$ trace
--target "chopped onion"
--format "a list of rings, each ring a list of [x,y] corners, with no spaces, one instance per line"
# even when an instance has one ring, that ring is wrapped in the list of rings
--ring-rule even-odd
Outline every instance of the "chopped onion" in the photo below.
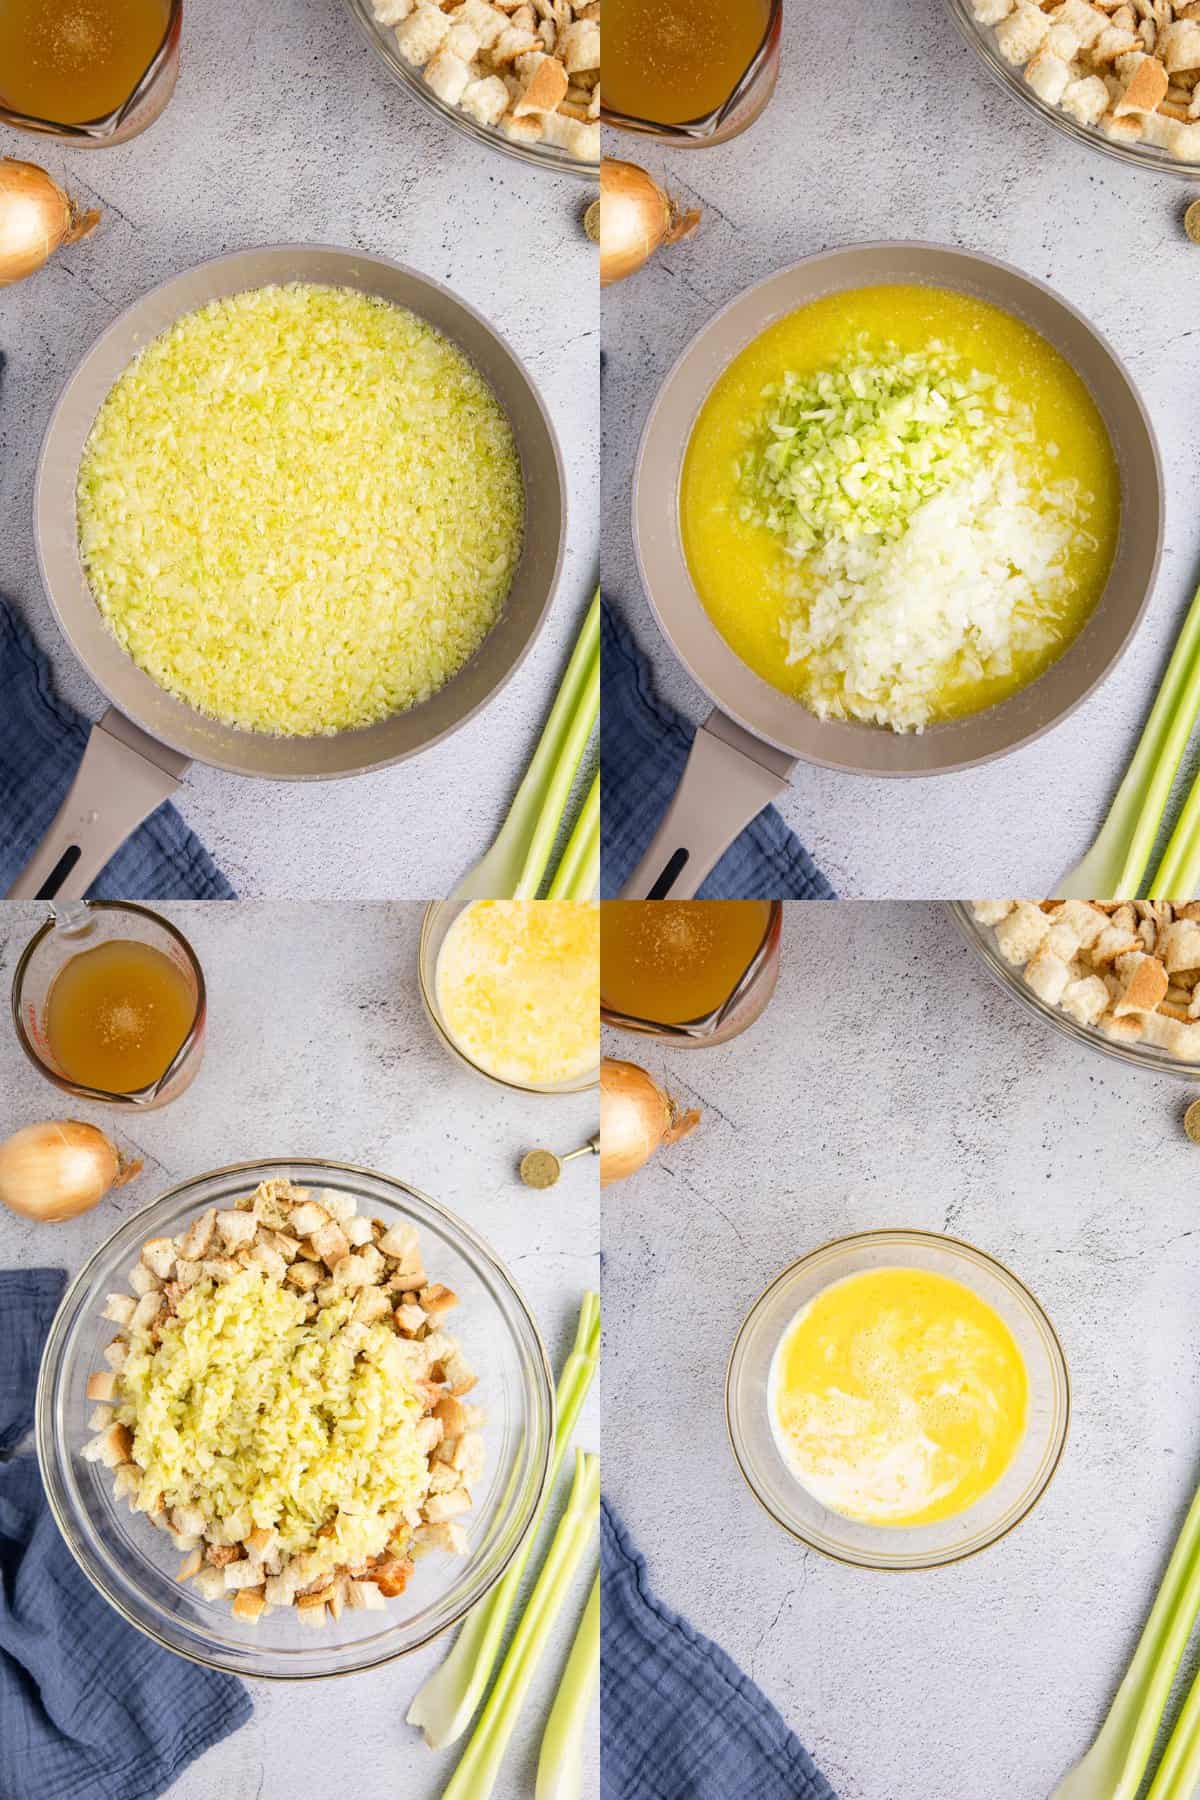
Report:
[[[31,1124],[0,1144],[0,1202],[16,1213],[42,1221],[60,1221],[90,1209],[114,1187],[124,1185],[141,1171],[142,1160],[128,1161],[98,1128],[76,1120]]]
[[[678,1141],[694,1130],[701,1116],[696,1109],[683,1113],[673,1099],[639,1066],[615,1059],[604,1059],[601,1066],[601,1186],[606,1186],[634,1174],[661,1147]]]
[[[627,162],[605,158],[600,165],[600,286],[606,287],[638,271],[663,244],[674,244],[689,235],[700,221],[700,210],[680,211],[675,201],[641,168]]]
[[[10,158],[0,159],[0,287],[14,283],[39,270],[59,248],[88,236],[101,217],[97,209],[82,210],[40,166]]]

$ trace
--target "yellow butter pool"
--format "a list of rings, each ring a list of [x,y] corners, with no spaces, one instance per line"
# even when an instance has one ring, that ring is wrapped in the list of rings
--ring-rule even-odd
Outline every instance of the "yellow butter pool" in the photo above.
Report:
[[[763,414],[763,391],[788,375],[808,376],[839,363],[865,345],[868,353],[949,351],[962,369],[994,377],[1018,405],[1027,406],[1035,430],[1033,484],[1076,480],[1081,497],[1079,528],[1064,565],[1069,579],[1054,597],[1050,641],[1029,652],[1016,647],[1009,670],[984,674],[966,657],[941,683],[928,723],[964,716],[1006,698],[1032,681],[1062,654],[1087,620],[1103,591],[1116,547],[1120,515],[1120,480],[1106,427],[1084,383],[1046,340],[1012,315],[972,297],[929,286],[876,286],[827,296],[780,319],[745,349],[719,378],[698,415],[685,456],[680,497],[680,525],[684,550],[695,587],[711,619],[736,654],[765,681],[807,704],[815,704],[815,686],[805,660],[790,660],[785,623],[794,606],[796,566],[778,535],[744,514],[737,467]],[[844,716],[864,716],[850,706]]]
[[[1025,1435],[1029,1378],[1018,1344],[1000,1315],[965,1284],[931,1271],[896,1267],[865,1271],[833,1283],[814,1298],[788,1326],[772,1360],[768,1398],[772,1431],[788,1469],[821,1503],[839,1514],[878,1526],[916,1526],[952,1518],[966,1511],[1002,1477]]]

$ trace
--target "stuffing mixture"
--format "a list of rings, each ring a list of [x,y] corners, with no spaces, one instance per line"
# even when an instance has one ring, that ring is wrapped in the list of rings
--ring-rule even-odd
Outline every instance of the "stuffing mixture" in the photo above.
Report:
[[[405,1589],[417,1556],[433,1549],[466,1555],[465,1514],[483,1467],[482,1411],[464,1400],[477,1379],[442,1320],[458,1302],[452,1291],[427,1279],[415,1227],[360,1217],[351,1196],[327,1189],[315,1195],[279,1180],[265,1182],[228,1212],[209,1209],[178,1237],[149,1240],[129,1276],[130,1293],[109,1294],[103,1315],[119,1328],[104,1357],[109,1367],[88,1378],[93,1436],[82,1455],[113,1470],[115,1493],[169,1534],[182,1556],[178,1577],[210,1602],[228,1594],[236,1617],[253,1623],[270,1607],[294,1607],[305,1626],[318,1627],[348,1608],[379,1609]]]
[[[1117,1043],[1151,1045],[1183,1061],[1200,1060],[1200,903],[1134,902],[1091,902],[1073,900],[1044,902],[1001,900],[971,902],[971,911],[978,922],[993,928],[997,948],[1006,961],[1023,971],[1025,982],[1044,1002]]]
[[[515,143],[555,146],[584,161],[600,162],[600,3],[578,4],[576,0],[454,0],[443,6],[432,0],[372,0],[374,16],[382,26],[393,27],[400,55],[442,101]]]
[[[977,21],[994,29],[995,44],[1005,60],[1022,69],[1027,83],[1041,99],[1117,143],[1150,145],[1181,161],[1200,163],[1200,0],[1067,0],[1042,6],[1031,0],[970,0]]]

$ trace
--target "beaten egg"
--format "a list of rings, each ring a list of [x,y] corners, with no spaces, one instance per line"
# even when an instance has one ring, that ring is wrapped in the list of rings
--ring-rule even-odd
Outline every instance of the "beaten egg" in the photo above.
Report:
[[[819,1292],[791,1321],[776,1350],[769,1375],[768,1402],[772,1432],[787,1468],[820,1503],[841,1515],[885,1528],[924,1525],[955,1517],[972,1507],[1006,1472],[1026,1432],[1029,1383],[1024,1359],[1009,1327],[994,1308],[956,1279],[918,1268],[884,1267],[850,1275]]]

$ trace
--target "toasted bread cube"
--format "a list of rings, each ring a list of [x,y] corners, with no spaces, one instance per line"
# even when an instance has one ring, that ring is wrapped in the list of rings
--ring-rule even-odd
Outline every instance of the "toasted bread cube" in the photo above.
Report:
[[[426,64],[423,70],[423,79],[433,92],[448,105],[456,106],[471,78],[469,63],[444,44]]]
[[[1144,1032],[1144,1041],[1151,1044],[1185,1060],[1200,1060],[1200,1024],[1182,1024],[1158,1012],[1142,1016]]]
[[[110,1402],[116,1397],[117,1377],[111,1369],[106,1371],[93,1371],[88,1378],[85,1392],[87,1400]]]
[[[323,1598],[319,1597],[310,1602],[298,1597],[295,1604],[300,1623],[312,1629],[322,1629],[326,1621],[326,1606]]]
[[[1037,52],[1050,29],[1050,23],[1046,14],[1027,0],[1018,0],[1017,7],[996,26],[996,45],[1006,60],[1015,65],[1023,65]]]
[[[177,1577],[179,1581],[185,1582],[198,1575],[204,1566],[202,1549],[194,1546],[183,1558],[178,1568]]]
[[[397,1223],[384,1232],[378,1241],[378,1248],[382,1253],[406,1266],[420,1262],[419,1239],[415,1226],[405,1223]]]
[[[1110,998],[1106,984],[1097,976],[1087,976],[1069,983],[1060,998],[1059,1004],[1062,1010],[1082,1024],[1092,1025],[1108,1010]]]
[[[331,1220],[310,1236],[310,1241],[313,1249],[329,1268],[333,1269],[350,1255],[349,1245],[340,1225]]]
[[[421,67],[438,51],[451,28],[449,17],[438,7],[425,0],[418,0],[415,9],[397,28],[394,35],[402,57],[412,66]]]
[[[1120,1043],[1133,1043],[1142,1040],[1144,1029],[1144,1019],[1137,1014],[1117,1018],[1110,1012],[1099,1021],[1098,1028],[1103,1035],[1112,1041]]]
[[[993,927],[1014,910],[1017,903],[1012,900],[977,900],[970,903],[970,909],[973,917],[981,924]]]
[[[106,1298],[106,1302],[101,1315],[104,1319],[122,1326],[128,1326],[132,1321],[138,1302],[134,1297],[123,1294],[110,1293]]]
[[[1166,68],[1170,72],[1200,68],[1200,23],[1192,20],[1175,20],[1164,28],[1157,44],[1158,53]]]
[[[506,13],[484,0],[463,0],[463,4],[454,8],[450,13],[451,27],[453,32],[471,33],[477,41],[477,50],[472,52],[472,58],[479,49],[489,50],[507,27],[508,22]]]
[[[558,113],[545,115],[542,120],[544,141],[563,149],[580,160],[599,163],[601,151],[601,136],[599,123],[582,123]]]
[[[1138,948],[1140,941],[1134,933],[1115,925],[1109,925],[1101,934],[1091,949],[1091,958],[1094,965],[1099,966],[1112,963],[1119,957],[1130,953]]]
[[[119,1371],[124,1365],[127,1359],[128,1347],[122,1340],[114,1340],[103,1350],[103,1355],[110,1368],[115,1372]]]
[[[477,1481],[483,1470],[485,1463],[485,1446],[482,1438],[478,1433],[468,1432],[458,1442],[452,1464],[453,1468],[459,1473],[464,1487],[468,1489]]]
[[[223,1571],[210,1565],[205,1565],[197,1572],[193,1580],[193,1592],[198,1593],[206,1601],[214,1601],[225,1593],[225,1588]]]
[[[219,1211],[215,1217],[216,1230],[226,1251],[232,1253],[254,1242],[259,1223],[251,1212],[236,1210]]]
[[[386,1610],[386,1599],[376,1584],[369,1581],[352,1579],[346,1583],[345,1597],[346,1604],[350,1609],[375,1610]]]
[[[164,1305],[165,1297],[161,1291],[152,1291],[138,1300],[134,1313],[128,1325],[131,1332],[148,1332],[158,1319]]]
[[[1132,30],[1112,22],[1091,47],[1089,53],[1092,63],[1099,68],[1114,64],[1122,57],[1140,48],[1140,40]]]
[[[419,1420],[415,1428],[415,1433],[417,1444],[422,1454],[428,1457],[441,1442],[444,1436],[444,1428],[440,1420],[432,1416],[426,1416]]]
[[[1113,120],[1119,120],[1132,114],[1148,114],[1154,112],[1166,95],[1169,83],[1166,71],[1161,62],[1149,55],[1140,58],[1120,98],[1112,107]]]
[[[306,1260],[298,1260],[290,1265],[286,1278],[287,1283],[303,1293],[311,1292],[321,1284],[324,1278],[324,1271],[317,1263]]]
[[[413,10],[417,0],[372,0],[372,8],[375,19],[381,24],[389,26],[397,26],[407,18]]]
[[[139,1297],[162,1286],[162,1281],[146,1264],[139,1262],[129,1271],[128,1282],[134,1294]]]
[[[398,1329],[405,1337],[414,1338],[427,1322],[427,1315],[420,1305],[405,1304],[395,1309],[394,1317]]]
[[[342,1228],[348,1242],[352,1248],[361,1248],[371,1242],[372,1234],[370,1221],[366,1217],[356,1216],[342,1222]]]
[[[1013,11],[1017,0],[972,0],[972,10],[975,17],[980,24],[987,26],[997,25]]]
[[[263,1579],[262,1570],[256,1562],[247,1557],[227,1563],[224,1568],[224,1583],[227,1591],[236,1591],[257,1586]]]
[[[995,939],[997,947],[1008,962],[1022,967],[1032,958],[1051,928],[1050,917],[1029,901],[1020,901],[1011,913],[1001,920],[995,928]]]
[[[448,1394],[435,1406],[433,1415],[443,1427],[444,1436],[448,1438],[458,1438],[468,1429],[470,1409],[457,1398]]]
[[[232,1605],[232,1616],[251,1622],[257,1622],[266,1607],[265,1591],[262,1585],[239,1591]]]
[[[536,64],[524,77],[526,84],[513,107],[513,117],[523,117],[531,114],[553,112],[565,97],[569,85],[566,71],[556,58],[539,53],[532,53],[530,58],[520,58],[526,65],[536,56]]]
[[[1179,159],[1191,163],[1200,162],[1200,124],[1192,122],[1181,122],[1156,112],[1145,116],[1142,122],[1144,139]]]
[[[1051,30],[1046,41],[1048,47],[1069,64],[1074,62],[1081,50],[1090,47],[1107,27],[1109,18],[1105,12],[1083,0],[1066,0],[1050,12]]]
[[[460,1485],[450,1492],[430,1495],[423,1508],[424,1517],[431,1524],[445,1522],[470,1509],[470,1497]]]
[[[566,69],[571,74],[600,68],[600,25],[588,21],[576,20],[565,27],[557,41],[556,50]]]
[[[426,1523],[418,1529],[414,1539],[414,1554],[423,1554],[436,1550],[458,1555],[467,1555],[469,1546],[465,1528],[456,1520]]]
[[[113,1470],[130,1461],[132,1449],[132,1439],[128,1430],[123,1424],[114,1423],[86,1444],[80,1453],[87,1462],[100,1462],[106,1467]]]
[[[141,1257],[143,1263],[160,1281],[164,1281],[170,1277],[176,1258],[176,1251],[174,1243],[170,1238],[156,1238],[148,1241],[142,1246]]]
[[[1071,79],[1069,62],[1054,53],[1046,46],[1042,46],[1025,66],[1024,78],[1034,92],[1048,104],[1056,106]]]
[[[312,1201],[306,1201],[292,1208],[288,1222],[289,1229],[299,1238],[311,1237],[330,1221],[330,1216],[324,1207]]]
[[[178,1255],[189,1261],[203,1260],[208,1253],[213,1241],[216,1219],[216,1212],[214,1208],[209,1208],[194,1221],[183,1236],[179,1244]]]
[[[107,1429],[113,1422],[115,1415],[114,1406],[107,1404],[99,1404],[92,1409],[87,1421],[88,1428],[94,1433],[99,1433]]]

